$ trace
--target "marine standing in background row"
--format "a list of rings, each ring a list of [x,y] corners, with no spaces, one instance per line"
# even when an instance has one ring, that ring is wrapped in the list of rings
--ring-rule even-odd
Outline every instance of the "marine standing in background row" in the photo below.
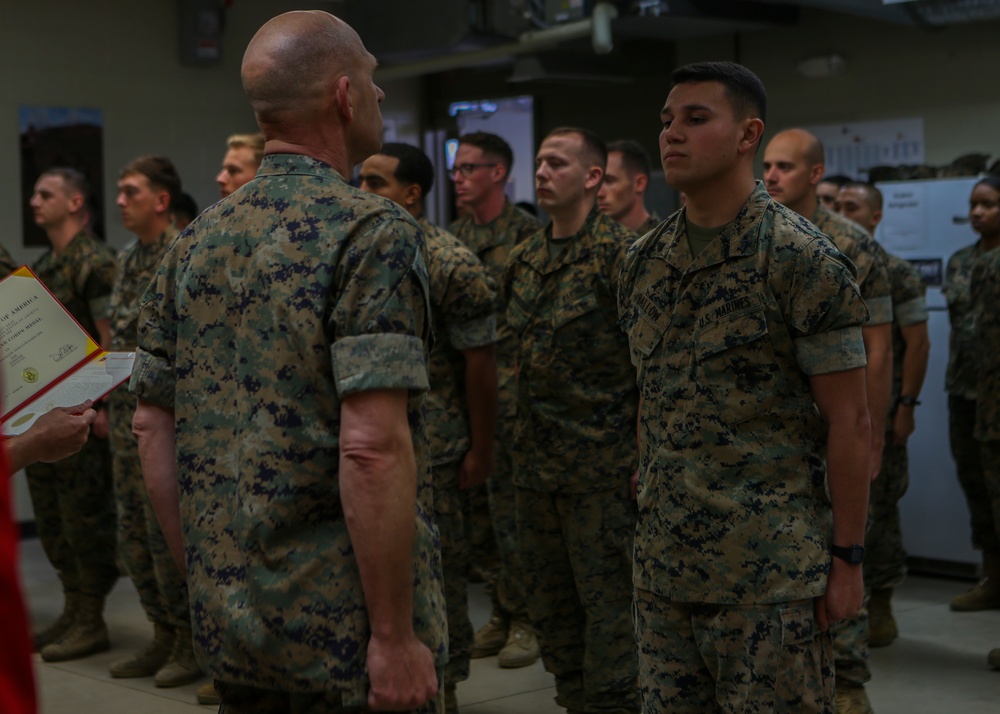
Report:
[[[462,491],[473,485],[483,485],[492,472],[497,409],[496,338],[496,286],[478,258],[453,236],[432,225],[424,215],[426,195],[433,187],[434,169],[430,159],[417,147],[399,143],[388,143],[363,163],[359,174],[362,189],[394,201],[419,221],[424,233],[435,341],[428,360],[430,389],[427,400],[427,426],[434,491],[435,522],[439,530],[448,621],[449,660],[444,675],[446,713],[458,712],[456,684],[469,678],[473,633],[469,615],[467,591],[468,545],[463,522]]]
[[[200,678],[202,674],[194,659],[187,592],[183,574],[171,556],[147,494],[137,444],[131,428],[137,399],[125,389],[117,389],[109,395],[113,465],[118,519],[118,544],[122,563],[134,584],[146,616],[154,624],[154,639],[147,647],[130,657],[110,664],[110,674],[116,678],[154,677],[157,687],[177,687]],[[137,329],[141,300],[166,251],[178,234],[171,224],[173,200],[181,191],[181,181],[173,164],[165,156],[144,156],[133,160],[122,169],[118,181],[117,202],[125,228],[136,236],[120,255],[112,300],[111,335],[109,350],[135,352],[137,345]]]
[[[801,129],[790,129],[777,134],[765,148],[763,163],[765,186],[773,198],[812,222],[857,267],[857,283],[871,316],[862,329],[867,363],[865,369],[867,401],[872,433],[872,478],[877,477],[883,452],[892,381],[892,291],[885,252],[864,229],[822,205],[816,194],[816,187],[825,172],[825,154],[821,143],[813,134]],[[871,709],[864,686],[871,678],[867,652],[869,635],[867,610],[863,607],[857,616],[834,625],[837,691],[837,711],[846,714],[867,714]]]
[[[1000,513],[995,506],[989,489],[980,444],[976,437],[980,378],[978,354],[996,356],[992,345],[981,340],[972,298],[973,280],[977,264],[988,257],[992,260],[1000,244],[1000,177],[989,176],[976,183],[971,193],[969,214],[971,227],[981,237],[974,244],[961,249],[949,259],[942,291],[947,300],[950,320],[949,356],[946,374],[946,389],[948,395],[950,445],[960,483],[969,507],[973,548],[982,550],[983,578],[969,591],[952,599],[951,608],[957,611],[973,611],[1000,607]],[[988,305],[988,311],[996,312],[997,304]]]
[[[667,184],[687,194],[686,206],[629,250],[618,301],[622,326],[627,332],[640,390],[640,467],[634,579],[640,682],[645,712],[770,711],[829,712],[834,704],[832,648],[828,625],[859,610],[863,595],[860,557],[865,525],[871,449],[865,394],[865,358],[861,327],[869,318],[849,262],[810,222],[772,200],[753,176],[754,155],[764,130],[767,94],[756,75],[734,63],[702,63],[677,69],[661,117],[660,151]]]
[[[350,187],[345,178],[381,145],[381,91],[372,81],[376,62],[350,27],[330,14],[315,11],[286,13],[266,23],[249,42],[240,75],[266,141],[264,162],[254,179],[201,214],[169,249],[146,295],[139,321],[139,349],[129,389],[140,398],[134,421],[145,477],[165,535],[179,563],[186,559],[196,656],[214,679],[227,714],[372,709],[438,711],[438,676],[447,659],[446,628],[425,430],[423,392],[427,390],[428,296],[421,232],[399,206]]]
[[[37,634],[35,644],[45,661],[71,660],[111,648],[103,615],[105,599],[119,576],[116,560],[116,526],[106,409],[100,408],[93,427],[94,435],[77,454],[54,464],[37,463],[26,470],[39,538],[50,561],[58,574],[65,598],[63,612],[52,626]],[[89,191],[84,176],[75,170],[58,168],[47,171],[38,178],[30,203],[37,224],[44,229],[52,247],[31,266],[40,279],[89,334],[105,346],[109,343],[110,300],[115,274],[115,254],[86,229],[89,212],[87,206]]]
[[[915,429],[915,412],[926,373],[930,346],[925,286],[919,272],[910,262],[885,252],[892,291],[893,315],[893,383],[881,469],[871,488],[864,574],[866,590],[870,593],[869,609],[869,646],[876,647],[891,645],[899,633],[891,608],[892,590],[902,584],[906,575],[906,553],[902,539],[899,502],[905,493],[909,482],[907,440]],[[835,202],[835,210],[864,228],[873,236],[882,217],[883,198],[878,188],[866,183],[848,182],[839,188]]]
[[[650,162],[647,154],[637,142],[630,140],[619,140],[607,144],[608,158],[606,171],[597,196],[597,205],[599,210],[640,236],[656,227],[660,221],[658,216],[650,214],[645,208],[644,197],[649,184],[650,174]]]
[[[979,355],[976,384],[977,394],[974,437],[979,444],[982,469],[982,488],[988,501],[979,507],[992,511],[994,531],[992,537],[1000,542],[1000,360],[995,358],[1000,348],[1000,312],[997,308],[1000,303],[1000,251],[992,250],[982,257],[973,268],[971,292],[971,306],[975,317]],[[1000,193],[998,191],[989,214],[993,224],[988,230],[1000,232]],[[995,668],[1000,668],[1000,646],[988,652],[988,663]],[[984,238],[989,234],[984,229],[985,220],[979,220],[974,225]]]
[[[528,597],[528,612],[536,630],[545,667],[556,679],[556,701],[571,713],[598,712],[629,714],[639,711],[635,646],[631,621],[631,551],[635,526],[635,507],[629,485],[636,468],[636,422],[638,394],[629,361],[627,339],[617,324],[616,296],[621,263],[636,234],[596,210],[595,200],[607,158],[604,143],[590,131],[574,128],[555,129],[542,141],[536,159],[536,190],[539,206],[548,212],[552,222],[514,249],[504,280],[509,323],[516,345],[516,425],[513,450],[518,532]]]
[[[528,617],[523,570],[518,546],[511,458],[515,410],[514,357],[517,344],[508,324],[506,299],[500,291],[496,300],[497,336],[496,354],[499,389],[499,405],[494,472],[488,483],[489,512],[500,561],[500,569],[491,591],[492,607],[491,619],[475,634],[472,658],[498,655],[498,665],[509,668],[528,666],[538,659],[539,647]],[[538,221],[510,203],[505,194],[513,159],[511,148],[501,137],[483,131],[461,136],[452,172],[457,201],[468,213],[452,224],[449,231],[474,252],[499,286],[514,247],[541,228]],[[470,558],[476,559],[474,534]]]

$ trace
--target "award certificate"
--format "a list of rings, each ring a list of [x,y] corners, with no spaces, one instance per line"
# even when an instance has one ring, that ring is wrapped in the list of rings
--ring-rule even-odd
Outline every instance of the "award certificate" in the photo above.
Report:
[[[8,435],[21,433],[29,428],[38,416],[56,406],[74,406],[88,399],[96,401],[127,379],[130,375],[134,353],[107,353],[96,343],[27,267],[22,267],[0,282],[0,372],[3,388],[0,404],[0,431]]]

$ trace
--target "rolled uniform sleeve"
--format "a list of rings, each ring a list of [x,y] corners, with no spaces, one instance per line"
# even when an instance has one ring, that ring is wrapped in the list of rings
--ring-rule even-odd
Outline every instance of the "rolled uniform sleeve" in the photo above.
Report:
[[[175,409],[175,374],[174,370],[177,329],[175,290],[178,253],[183,245],[178,241],[167,251],[160,266],[141,299],[141,306],[137,324],[137,347],[135,360],[128,390],[137,397],[167,409]]]
[[[861,327],[869,319],[869,311],[856,283],[849,262],[841,256],[828,251],[816,262],[800,260],[796,282],[801,288],[794,296],[789,307],[790,322],[796,334],[794,341],[797,362],[802,370],[810,376],[866,366],[866,359]]]
[[[357,392],[382,389],[426,390],[429,386],[425,343],[429,338],[429,310],[426,267],[422,255],[422,235],[418,227],[411,222],[395,219],[380,222],[366,231],[359,233],[347,248],[347,253],[338,272],[338,298],[332,310],[328,328],[334,339],[330,347],[335,385],[340,399]]]

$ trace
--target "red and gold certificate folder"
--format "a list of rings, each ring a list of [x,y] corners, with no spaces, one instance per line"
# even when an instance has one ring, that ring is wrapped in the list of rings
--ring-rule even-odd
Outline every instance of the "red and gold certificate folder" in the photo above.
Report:
[[[0,431],[5,435],[17,435],[27,430],[39,416],[56,407],[75,406],[89,399],[95,402],[130,377],[135,352],[107,352],[88,334],[28,267],[22,267],[0,282],[0,372],[3,391],[0,400]]]

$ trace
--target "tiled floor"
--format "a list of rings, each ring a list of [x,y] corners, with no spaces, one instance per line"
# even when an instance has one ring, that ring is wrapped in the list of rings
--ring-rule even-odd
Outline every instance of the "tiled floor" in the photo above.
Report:
[[[958,614],[948,610],[947,601],[970,586],[966,582],[911,576],[893,600],[902,637],[893,646],[872,651],[873,680],[869,685],[869,696],[878,714],[921,714],[926,713],[997,714],[1000,710],[1000,672],[988,669],[985,659],[989,649],[1000,646],[1000,611]],[[212,710],[195,704],[195,685],[169,690],[155,689],[151,679],[112,680],[106,670],[111,661],[145,645],[151,633],[130,582],[123,577],[110,596],[106,614],[113,645],[111,652],[72,662],[49,664],[36,660],[43,714],[168,714]],[[473,661],[471,678],[457,689],[463,714],[549,714],[563,711],[554,702],[554,682],[539,664],[520,670],[500,670],[493,658]],[[50,622],[60,613],[62,601],[55,575],[36,540],[27,540],[22,546],[22,570],[26,593],[33,618],[40,626]],[[477,627],[488,618],[489,605],[480,586],[470,592],[473,622]]]

